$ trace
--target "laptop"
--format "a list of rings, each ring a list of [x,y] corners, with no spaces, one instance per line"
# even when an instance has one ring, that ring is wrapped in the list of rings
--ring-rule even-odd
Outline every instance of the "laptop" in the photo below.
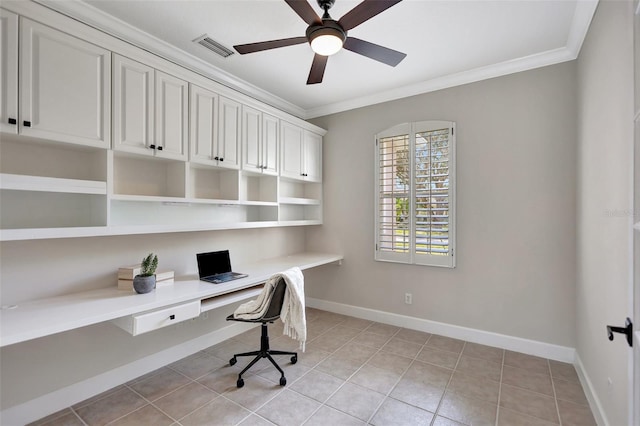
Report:
[[[247,274],[238,273],[231,270],[230,256],[228,250],[204,253],[197,253],[197,261],[200,280],[216,284],[224,283],[229,281],[247,277]]]

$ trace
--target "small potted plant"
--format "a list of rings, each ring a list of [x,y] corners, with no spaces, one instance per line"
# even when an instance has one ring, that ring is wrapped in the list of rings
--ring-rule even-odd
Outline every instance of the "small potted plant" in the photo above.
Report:
[[[158,264],[158,256],[151,253],[143,259],[141,265],[141,272],[133,278],[133,287],[137,293],[142,294],[152,291],[156,286],[156,278],[155,274]]]

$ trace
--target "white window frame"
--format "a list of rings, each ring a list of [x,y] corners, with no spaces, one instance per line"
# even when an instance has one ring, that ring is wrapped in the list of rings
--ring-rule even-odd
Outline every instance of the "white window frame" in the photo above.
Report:
[[[374,164],[375,172],[374,186],[375,194],[375,260],[379,261],[454,268],[456,263],[456,140],[455,121],[423,121],[396,125],[379,133],[375,137],[375,160]],[[416,138],[416,133],[439,130],[449,128],[449,183],[448,194],[449,198],[448,213],[448,237],[449,251],[448,255],[419,254],[416,250],[416,184],[415,180],[416,164],[415,152]],[[409,214],[410,223],[409,230],[409,248],[407,252],[384,251],[379,249],[381,240],[380,229],[381,220],[380,215],[380,149],[378,142],[381,138],[409,135],[410,168],[409,187],[410,201]]]

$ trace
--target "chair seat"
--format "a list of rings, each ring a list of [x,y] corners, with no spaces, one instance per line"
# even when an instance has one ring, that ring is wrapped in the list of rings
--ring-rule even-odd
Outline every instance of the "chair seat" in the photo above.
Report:
[[[272,323],[278,318],[271,319],[267,319],[259,318],[253,319],[235,318],[233,314],[230,315],[226,317],[227,322],[228,321],[248,322],[253,323]]]

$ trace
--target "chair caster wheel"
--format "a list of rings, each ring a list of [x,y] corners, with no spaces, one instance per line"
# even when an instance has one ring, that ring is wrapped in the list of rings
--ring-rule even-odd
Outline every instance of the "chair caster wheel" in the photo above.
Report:
[[[286,384],[286,379],[285,377],[281,377],[280,380],[280,384],[281,386],[285,386]]]
[[[242,388],[244,385],[244,380],[241,378],[240,377],[237,381],[237,386],[238,388]]]
[[[296,364],[298,359],[297,356],[298,355],[295,355],[291,357],[291,362],[292,364]]]
[[[229,361],[230,366],[232,366],[236,364],[237,363],[237,359],[234,357],[235,358],[231,358]]]

